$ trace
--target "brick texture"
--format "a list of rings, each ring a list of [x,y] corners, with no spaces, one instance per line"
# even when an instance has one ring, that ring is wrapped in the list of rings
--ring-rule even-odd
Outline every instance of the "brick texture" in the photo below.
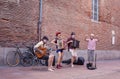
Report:
[[[98,23],[91,20],[92,12],[92,0],[43,0],[43,7],[42,26],[42,36],[47,35],[50,39],[50,41],[55,38],[55,34],[57,31],[61,31],[64,39],[66,40],[69,36],[71,32],[75,32],[76,33],[76,37],[79,41],[80,39],[80,48],[82,49],[86,49],[87,45],[87,44],[84,40],[86,34],[95,33],[93,34],[97,35],[100,41],[97,44],[97,49],[102,50],[119,50],[120,48],[120,35],[119,37],[120,31],[119,33],[120,27],[119,23],[120,17],[120,9],[119,0],[99,0],[99,16],[100,20]],[[4,2],[4,0],[0,0],[0,45],[3,46],[14,46],[15,43],[22,43],[29,44],[33,43],[37,41],[37,26],[39,14],[39,0],[20,0],[20,2],[21,3],[17,4],[14,2]],[[112,45],[111,42],[112,35],[111,31],[114,30],[115,30],[116,35],[115,36],[116,38],[115,45]]]
[[[28,44],[32,44],[31,43],[36,41],[37,39],[37,25],[39,14],[38,2],[40,1],[36,0],[20,0],[19,4],[15,1],[17,0],[0,0],[0,45],[4,47],[9,46],[7,47],[11,46],[15,46],[15,44],[19,44],[22,45],[22,43]]]

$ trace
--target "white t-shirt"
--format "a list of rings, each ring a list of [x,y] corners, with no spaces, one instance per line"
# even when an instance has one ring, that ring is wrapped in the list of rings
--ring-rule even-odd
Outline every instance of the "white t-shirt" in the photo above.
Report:
[[[34,47],[35,48],[37,48],[41,46],[42,47],[46,47],[46,44],[42,43],[44,42],[42,41],[38,42]]]

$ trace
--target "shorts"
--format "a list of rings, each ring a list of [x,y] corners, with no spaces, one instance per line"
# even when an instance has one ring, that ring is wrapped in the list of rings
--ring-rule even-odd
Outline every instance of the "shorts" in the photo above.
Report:
[[[46,55],[41,58],[39,59],[48,60],[49,59],[49,55]]]
[[[77,53],[75,49],[69,49],[69,50],[71,53],[71,55],[77,57]]]
[[[94,61],[94,50],[88,50],[87,54],[88,52],[88,60],[89,62]]]
[[[57,49],[57,51],[55,52],[60,53],[58,52],[63,53],[63,49]]]

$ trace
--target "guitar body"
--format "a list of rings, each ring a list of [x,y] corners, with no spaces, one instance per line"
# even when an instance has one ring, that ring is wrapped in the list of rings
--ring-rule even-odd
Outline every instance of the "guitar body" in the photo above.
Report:
[[[41,58],[46,55],[47,49],[42,47],[37,48],[43,52],[40,52],[36,51],[35,53],[38,58]]]

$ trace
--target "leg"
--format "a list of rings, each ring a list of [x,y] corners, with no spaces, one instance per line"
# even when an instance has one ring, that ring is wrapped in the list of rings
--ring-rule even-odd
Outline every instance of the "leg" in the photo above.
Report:
[[[48,64],[48,69],[49,71],[53,71],[54,70],[52,65],[53,63],[54,55],[49,55]]]
[[[94,50],[91,50],[91,63],[95,62],[94,61]]]
[[[47,61],[48,61],[48,69],[49,71],[53,71],[52,67],[51,69],[51,65],[52,61],[51,63],[52,59],[52,56],[45,55],[45,56],[41,58]]]
[[[58,59],[57,64],[57,68],[60,69],[61,57],[62,56],[60,51],[59,53],[58,51]]]
[[[73,64],[75,60],[75,56],[72,56],[71,61],[71,67],[75,67],[74,66]]]
[[[72,53],[71,63],[71,67],[75,67],[74,66],[73,64],[76,59],[77,55],[76,51],[74,50],[76,49],[70,49],[71,55]]]
[[[88,63],[92,62],[90,60],[90,54],[91,50],[89,50],[87,51],[88,55]]]
[[[94,59],[94,50],[88,50],[88,61],[91,65],[92,66]]]
[[[61,51],[61,55],[60,64],[62,63],[63,57],[64,53],[63,55],[63,51]],[[60,66],[62,67],[61,64]]]
[[[49,55],[49,64],[50,62],[49,67],[53,68],[52,64],[53,66],[54,55]]]

